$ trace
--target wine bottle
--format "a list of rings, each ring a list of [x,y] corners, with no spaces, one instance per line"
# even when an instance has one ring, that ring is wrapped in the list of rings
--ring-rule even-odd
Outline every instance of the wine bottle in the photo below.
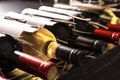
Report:
[[[72,5],[66,5],[66,4],[55,4],[52,6],[56,8],[60,8],[60,9],[74,10],[74,11],[80,11],[81,12],[81,11],[89,12],[90,11],[85,10],[76,6],[72,6]],[[117,15],[116,12],[119,12],[119,9],[116,8],[104,7],[104,9],[99,13],[101,15],[101,14],[114,14],[114,15],[116,14]],[[88,4],[88,5],[92,5],[92,4]],[[91,12],[91,13],[94,13],[94,12]],[[91,9],[92,7],[90,7]],[[87,5],[87,4],[86,4]],[[117,5],[117,4],[116,4]],[[88,6],[89,7],[89,6]],[[87,7],[86,7],[87,8]],[[118,10],[118,11],[117,11]]]
[[[101,13],[101,11],[102,11],[107,8],[108,8],[108,5],[107,7],[93,4],[90,4],[82,3],[78,1],[74,1],[69,5],[75,6],[79,8],[83,8],[85,10],[89,12],[97,13]],[[120,11],[115,8],[109,7],[109,8],[110,10],[115,11]]]
[[[42,29],[44,25],[47,24],[51,26],[57,23],[51,20],[54,20],[52,19],[43,17],[39,17],[33,16],[25,15],[15,12],[10,12],[6,13],[4,17],[5,19],[14,20],[20,22],[29,24],[33,25],[38,28],[42,27]]]
[[[53,6],[56,8],[64,9],[69,10],[80,12],[82,13],[80,14],[86,18],[90,18],[92,21],[101,23],[106,22],[107,23],[111,21],[111,18],[110,18],[106,16],[102,14],[104,13],[105,14],[109,14],[108,10],[109,11],[113,11],[112,10],[106,9],[102,11],[100,12],[102,13],[97,14],[93,12],[85,11],[87,10],[82,10],[82,9],[75,6],[68,5],[62,4],[54,4]],[[113,14],[112,12],[111,14]]]
[[[104,21],[106,22],[106,26],[109,27],[110,30],[116,31],[120,32],[120,24],[119,26],[120,21],[119,17],[116,16],[113,11],[109,10],[110,9],[105,9],[104,12],[106,12],[106,15],[100,15],[100,18]]]
[[[98,12],[103,10],[104,8],[104,7],[97,5],[93,4],[95,5],[92,4],[82,3],[78,1],[75,1],[70,4],[70,5],[79,7],[87,10],[88,11],[98,13]]]
[[[109,51],[104,55],[98,58],[97,59],[85,64],[85,65],[77,67],[78,68],[74,68],[68,71],[63,72],[58,79],[59,80],[119,80],[120,78],[119,76],[120,72],[119,68],[120,54],[120,47],[119,45],[115,47]]]
[[[22,51],[22,47],[21,45],[17,40],[12,37],[8,35],[0,34],[0,52],[1,50],[0,57],[0,66],[2,69],[4,73],[9,73],[7,72],[14,70],[12,69],[18,68],[25,71],[41,77],[44,79],[48,79],[46,80],[50,79],[51,80],[56,76],[57,72],[57,68],[55,64],[54,63],[49,61],[45,61],[39,58],[39,59],[37,58],[22,52],[20,51]]]
[[[102,11],[102,15],[104,13],[108,13],[108,14],[113,16],[113,12],[119,12],[119,9],[108,7],[110,6],[105,7],[107,6],[101,6],[90,4],[86,4],[78,2],[74,2],[70,5],[74,6],[78,6],[77,7],[88,9],[85,11],[96,13],[101,14]],[[117,17],[114,16],[112,19],[114,20],[112,20],[113,22],[111,23],[115,23],[115,21],[119,22]]]
[[[45,6],[40,6],[39,9],[40,10],[54,13],[61,14],[73,17],[74,18],[79,17],[77,18],[81,18],[81,21],[83,19],[84,20],[88,20],[88,19],[85,18],[88,18],[88,17],[85,16],[90,16],[89,17],[89,20],[90,20],[95,22],[99,22],[100,24],[100,20],[99,19],[101,18],[98,18],[99,16],[96,14],[91,12],[81,11],[69,10],[57,8],[53,7]],[[72,21],[74,20],[69,20]],[[86,15],[86,14],[87,14],[88,15]],[[96,18],[97,16],[97,19]]]
[[[89,18],[93,21],[95,22],[98,22],[105,25],[109,28],[109,30],[112,30],[112,31],[118,31],[119,32],[120,31],[120,27],[119,27],[120,25],[119,25],[119,18],[113,13],[113,11],[109,9],[106,9],[103,11],[105,13],[104,15],[102,14],[102,15],[98,15],[98,14],[90,13],[91,12],[83,11],[82,9],[79,8],[74,6],[66,5],[65,4],[54,4],[54,7],[56,7],[56,8],[67,9],[67,10],[75,10],[75,11],[79,11],[82,12],[81,15],[83,15],[84,17]],[[107,15],[105,15],[106,13]],[[109,16],[106,16],[109,15]]]
[[[118,32],[111,31],[98,28],[96,28],[89,24],[85,21],[83,21],[79,20],[80,24],[79,23],[80,27],[77,27],[77,30],[88,32],[92,32],[92,35],[91,36],[96,38],[99,39],[104,40],[108,42],[113,43],[117,45],[119,45],[119,43],[120,33]],[[82,27],[83,25],[84,27],[85,28]],[[81,22],[80,23],[80,21],[81,21]],[[104,36],[104,34],[105,34],[105,35]]]
[[[99,22],[95,20],[99,20],[100,19],[96,19],[92,16],[96,16],[97,14],[89,12],[84,11],[80,10],[82,11],[69,10],[57,8],[53,7],[45,6],[41,6],[40,5],[39,10],[44,11],[50,12],[54,13],[61,14],[73,17],[74,19],[74,15],[76,17],[78,17],[84,20],[84,18],[87,18],[84,14],[87,14],[91,20],[92,21]],[[83,19],[81,16],[81,15],[84,17]],[[70,21],[72,21],[71,19]],[[86,19],[86,20],[87,20],[88,19]]]
[[[49,7],[49,6],[41,6],[39,7],[39,10],[42,10],[42,11],[47,11],[47,12],[58,13],[59,14],[67,15],[72,17],[72,16],[81,17],[82,18],[81,15],[83,16],[84,18],[90,18],[91,19],[91,21],[98,22],[100,23],[100,20],[99,20],[100,18],[98,18],[99,17],[98,14],[92,13],[92,12],[86,12],[86,11],[82,11],[82,10],[81,11],[79,10],[79,11],[75,11],[75,10],[66,10],[66,9],[63,9],[64,7],[63,7],[60,9],[61,8]],[[73,17],[74,18],[74,17]],[[97,18],[97,19],[96,18]]]
[[[70,16],[67,16],[55,13],[54,13],[43,11],[39,10],[41,11],[35,9],[28,8],[24,9],[21,13],[26,15],[30,14],[28,15],[39,16],[47,17],[53,19],[54,19],[55,22],[57,18],[59,21],[63,21],[67,23],[70,23],[73,28],[76,29],[76,27],[80,27],[79,24],[80,26],[81,22],[80,20],[88,22],[90,24],[95,25],[95,27],[99,28],[96,26],[99,26],[105,29],[107,29],[109,28],[101,24],[92,21],[98,20],[93,17],[92,16],[93,16],[95,15],[96,17],[96,15],[91,13],[86,13],[90,15],[91,15],[91,16],[90,18],[92,18],[92,19],[88,19],[82,18],[79,16],[78,17],[75,11],[76,16],[75,14],[74,16],[72,12],[72,14],[68,14]],[[63,12],[61,11],[60,11],[61,14],[61,12],[65,14],[67,14]],[[58,10],[57,12],[59,12]],[[77,14],[79,15],[81,14]]]
[[[21,19],[25,21],[22,23],[27,23],[35,26],[39,25],[43,25],[45,26],[41,26],[39,27],[43,27],[51,31],[55,36],[57,38],[64,41],[68,42],[68,45],[69,43],[72,47],[73,45],[82,48],[80,47],[84,48],[83,47],[86,49],[98,52],[99,51],[101,53],[105,53],[107,48],[107,43],[103,41],[99,40],[97,40],[87,37],[78,35],[74,33],[70,27],[63,23],[57,22],[51,22],[53,21],[48,22],[46,19],[46,23],[43,24],[43,23],[39,17],[36,18],[20,14],[13,12],[8,12],[5,16],[6,19],[21,21]],[[51,25],[49,24],[50,22],[53,23],[55,23]],[[36,23],[33,21],[37,20]]]
[[[27,49],[27,48],[23,51],[30,53],[30,48],[36,50],[34,51],[38,52],[42,53],[41,52],[48,56],[50,58],[55,58],[62,59],[62,60],[70,62],[76,65],[85,61],[86,60],[85,56],[84,51],[76,49],[61,45],[57,43],[55,38],[53,34],[48,30],[44,28],[41,28],[39,29],[31,27],[31,25],[18,22],[4,19],[0,19],[1,22],[0,23],[1,27],[0,25],[0,32],[5,33],[6,33],[15,37],[19,37],[18,38],[28,42],[32,44],[31,45],[29,44],[25,44],[30,46],[31,47]],[[10,23],[9,24],[9,25],[6,24]]]
[[[72,6],[72,5],[66,5],[66,4],[55,4],[52,6],[56,8],[60,8],[60,9],[67,9],[68,10],[78,11],[78,12],[81,12],[82,11],[82,12],[86,12],[86,13],[95,13],[95,11],[91,12],[90,11],[83,9],[76,6]],[[99,13],[97,13],[98,15],[102,15],[102,14],[114,14],[114,12],[117,12],[118,9],[115,8],[105,8],[101,11]],[[103,20],[104,20],[104,17],[103,17]],[[90,5],[92,5],[91,3]],[[90,8],[92,8],[91,6]],[[91,17],[91,16],[88,16]],[[88,4],[89,5],[89,4]],[[89,7],[89,6],[88,6]],[[86,7],[87,8],[87,7]],[[110,21],[109,22],[110,22]]]
[[[35,9],[29,8],[25,8],[21,13],[23,14],[37,16],[47,17],[51,17],[53,19],[68,20],[71,20],[72,18],[72,17],[64,15],[57,14],[44,11],[42,11]]]
[[[54,7],[57,8],[70,10],[75,11],[81,12],[81,15],[85,17],[86,18],[90,18],[92,21],[97,22],[102,24],[105,23],[105,24],[111,22],[110,20],[112,19],[108,17],[104,15],[103,14],[103,13],[108,14],[112,16],[113,15],[115,14],[111,11],[113,10],[107,9],[103,9],[105,10],[101,11],[102,13],[96,14],[93,12],[88,12],[81,9],[77,7],[68,5],[60,4],[54,4]],[[115,24],[115,21],[111,21],[114,22]],[[111,14],[111,12],[112,12],[112,13]]]
[[[117,44],[119,44],[119,37],[120,37],[118,32],[114,32],[101,29],[93,28],[95,27],[91,26],[91,24],[89,22],[82,20],[75,19],[75,21],[77,24],[75,27],[76,31],[77,30],[88,32],[92,32],[93,37],[94,35],[99,38],[106,41]],[[24,9],[22,12],[22,14],[31,14],[35,16],[37,15],[41,16],[41,12],[40,14],[41,11],[33,9],[27,8],[28,9]],[[48,14],[46,14],[43,16],[51,17],[55,19],[55,18],[62,19],[58,17],[60,16],[56,17],[51,16]],[[104,32],[107,32],[109,35],[105,35],[104,36]],[[97,32],[99,29],[99,34],[101,34],[101,36],[97,34]],[[49,14],[55,15],[57,15],[55,13],[51,13]],[[65,20],[64,18],[63,20]],[[68,20],[70,20],[69,18]],[[101,31],[105,31],[103,32]]]
[[[39,16],[50,18],[55,20],[54,21],[57,19],[63,21],[67,21],[72,22],[70,23],[76,27],[77,26],[79,26],[79,20],[88,21],[90,22],[90,19],[81,18],[81,16],[80,18],[81,13],[76,11],[65,10],[59,9],[58,11],[58,8],[56,12],[56,9],[51,11],[51,12],[44,11],[30,8],[28,8],[24,9],[21,13],[27,15],[31,15],[40,17]],[[93,20],[95,19],[92,17],[90,17],[94,19],[91,20]],[[67,11],[69,12],[71,13],[67,13]],[[62,14],[58,14],[58,13],[62,13]],[[62,15],[63,13],[65,15]],[[73,21],[74,23],[74,24],[72,23]],[[78,24],[75,24],[76,22]],[[56,13],[51,13],[54,12]],[[93,13],[92,16],[94,15]],[[108,27],[103,27],[106,28]],[[89,14],[88,12],[87,14]],[[90,14],[91,16],[91,13]]]
[[[97,14],[93,12],[90,12],[82,9],[75,6],[68,5],[62,4],[54,4],[53,7],[56,8],[60,8],[58,9],[63,10],[63,9],[66,10],[73,11],[77,12],[76,11],[81,13],[73,14],[72,15],[79,17],[88,18],[92,19],[90,20],[92,21],[105,25],[103,24],[107,21],[103,22],[103,19],[100,17],[101,13],[98,14],[97,12]],[[62,14],[68,14],[64,12],[66,11],[62,12]],[[59,13],[61,12],[60,10]],[[107,29],[106,27],[105,29]],[[43,8],[44,8],[44,7],[43,6]],[[45,7],[45,9],[46,9],[46,8]],[[42,10],[42,9],[41,8],[41,10]],[[52,9],[52,11],[53,11],[53,10]]]

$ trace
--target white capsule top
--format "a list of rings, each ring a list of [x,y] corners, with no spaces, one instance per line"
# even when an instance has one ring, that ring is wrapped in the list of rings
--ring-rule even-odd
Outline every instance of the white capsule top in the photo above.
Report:
[[[37,17],[28,15],[24,15],[19,13],[13,12],[8,12],[7,14],[6,12],[5,18],[7,19],[14,20],[25,23],[33,25],[36,27],[42,28],[46,25],[50,25],[51,26],[55,24],[56,22],[51,21],[51,19],[41,17]]]
[[[0,37],[5,37],[7,35],[0,33]]]
[[[67,16],[54,13],[47,12],[35,9],[29,8],[24,9],[21,13],[24,14],[25,14],[37,16],[40,16],[47,17],[51,18],[65,20],[69,20],[73,18],[68,16]]]
[[[81,14],[81,12],[69,10],[61,9],[53,7],[45,6],[41,6],[40,5],[39,10],[48,11],[50,12],[63,14],[68,15],[70,14],[73,15]]]
[[[30,25],[18,22],[5,19],[0,18],[0,33],[8,34],[15,37],[19,38],[23,31],[30,32],[32,33],[36,31],[38,29],[31,27],[33,25]]]
[[[88,8],[99,10],[105,9],[103,7],[96,5],[90,4],[82,3],[78,1],[75,1],[73,2],[69,5],[76,6],[82,8],[87,8],[90,9]]]

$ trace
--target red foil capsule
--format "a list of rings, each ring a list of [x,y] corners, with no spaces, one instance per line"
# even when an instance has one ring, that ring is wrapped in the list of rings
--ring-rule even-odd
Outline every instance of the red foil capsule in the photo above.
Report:
[[[3,77],[0,75],[0,80],[9,80],[11,79],[7,79]]]
[[[120,32],[120,24],[115,24],[107,23],[107,25],[105,26],[109,27],[110,30],[116,31]]]
[[[18,56],[19,54],[18,63],[17,61],[18,68],[30,73],[35,74],[33,75],[39,76],[44,79],[47,80],[53,80],[57,74],[57,69],[56,65],[52,62],[48,61],[44,61],[42,60],[27,54],[25,54],[17,51],[15,52]]]
[[[95,29],[93,33],[94,36],[98,38],[106,41],[111,42],[115,44],[120,44],[120,33],[118,32],[114,32],[101,29]]]

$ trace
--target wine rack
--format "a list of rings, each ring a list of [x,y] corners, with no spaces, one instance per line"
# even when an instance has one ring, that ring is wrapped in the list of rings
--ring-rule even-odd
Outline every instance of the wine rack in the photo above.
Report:
[[[30,52],[28,51],[35,53],[33,56],[36,58],[40,58],[41,60],[41,56],[43,60],[48,60],[53,63],[54,63],[58,70],[58,74],[55,67],[53,71],[56,75],[53,80],[118,80],[120,79],[119,75],[120,71],[119,69],[120,65],[120,49],[119,51],[120,45],[120,32],[119,34],[120,28],[119,21],[120,21],[118,13],[119,14],[120,13],[119,6],[119,0],[117,2],[113,0],[109,2],[105,0],[101,0],[103,3],[100,4],[100,1],[90,0],[92,1],[86,0],[55,0],[55,3],[53,0],[49,1],[42,2],[42,0],[40,2],[36,1],[14,1],[16,2],[2,1],[0,4],[2,4],[2,10],[0,16],[1,16],[0,29],[0,33],[6,34],[12,36],[23,45],[23,51],[24,53],[24,49],[28,54]],[[26,72],[18,68],[16,68],[12,71],[6,72],[0,66],[0,79],[3,80],[50,80],[46,78],[45,79],[46,75],[41,77],[38,75],[34,74],[34,75]],[[4,26],[9,27],[2,23],[2,19],[7,20],[11,23],[6,25],[13,26],[9,25],[13,22],[16,24],[21,22],[25,28],[24,24],[29,25],[29,27],[35,28],[34,29],[34,31],[38,30],[39,31],[40,29],[42,34],[37,33],[39,32],[34,33],[32,38],[27,37],[26,39],[22,38],[21,37],[27,36],[27,34],[31,34],[27,27],[20,36],[20,38],[19,38],[13,35],[7,33],[2,26]],[[45,56],[41,55],[38,56],[36,52],[40,52],[46,54],[44,55]],[[38,42],[39,40],[44,41],[41,43],[46,43],[45,45]],[[11,6],[7,10],[3,10],[4,8]],[[47,77],[54,75],[50,72],[51,74],[47,75]],[[8,4],[12,4],[15,6],[9,5],[3,5],[7,3]],[[34,45],[34,47],[29,46],[28,45]],[[28,66],[27,65],[28,69],[32,67]],[[15,31],[15,33],[19,32],[20,31]],[[13,28],[9,29],[7,30],[9,31]],[[41,30],[42,28],[47,30],[45,30]],[[42,39],[38,39],[39,36]],[[34,36],[35,38],[36,41],[34,41]],[[29,43],[32,42],[33,40],[33,44]],[[29,33],[24,32],[29,31]],[[39,44],[43,46],[38,46]],[[34,71],[36,68],[35,69],[32,68]],[[49,32],[45,31],[48,30]],[[48,45],[49,43],[49,46],[45,46]],[[27,72],[31,72],[31,69],[30,71]],[[31,32],[33,32],[32,29]]]

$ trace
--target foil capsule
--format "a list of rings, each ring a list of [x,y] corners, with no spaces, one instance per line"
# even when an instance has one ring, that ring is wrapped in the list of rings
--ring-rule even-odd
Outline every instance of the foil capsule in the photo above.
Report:
[[[100,29],[95,29],[93,33],[94,36],[100,39],[113,43],[118,45],[119,43],[120,45],[120,36],[119,32],[114,32],[106,30]]]
[[[115,31],[116,31],[120,32],[120,24],[115,24],[107,23],[107,25],[105,26],[109,27],[110,30]]]
[[[18,68],[30,73],[31,73],[42,78],[46,80],[52,80],[56,77],[57,73],[57,68],[55,64],[53,62],[47,61],[42,60],[38,58],[36,58],[30,55],[21,53],[22,52],[15,51],[15,53],[19,55],[17,64]]]

